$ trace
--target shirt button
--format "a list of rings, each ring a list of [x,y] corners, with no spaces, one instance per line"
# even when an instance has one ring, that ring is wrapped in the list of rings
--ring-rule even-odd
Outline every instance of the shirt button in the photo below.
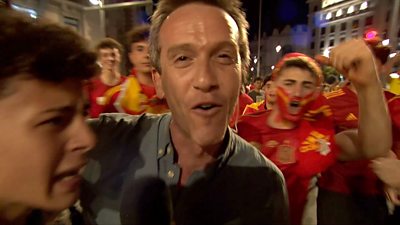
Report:
[[[174,173],[172,170],[169,170],[167,174],[167,175],[169,178],[173,178],[175,174]]]
[[[160,156],[163,155],[164,151],[163,149],[159,149],[158,152],[159,157]]]
[[[167,154],[171,154],[172,153],[172,149],[173,148],[169,147],[167,149]]]

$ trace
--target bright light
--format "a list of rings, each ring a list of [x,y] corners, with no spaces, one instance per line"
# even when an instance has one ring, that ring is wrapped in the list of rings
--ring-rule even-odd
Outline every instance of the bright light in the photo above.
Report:
[[[377,31],[373,30],[369,31],[368,31],[365,36],[366,39],[369,40],[375,38],[377,35],[378,34]]]
[[[330,11],[326,16],[326,20],[330,20],[332,18],[332,14]]]
[[[253,64],[256,64],[258,60],[256,59],[258,58],[254,58],[253,62],[255,63]]]
[[[390,41],[388,40],[390,39],[386,39],[382,41],[382,45],[384,46],[388,46]]]
[[[274,66],[275,65],[271,66],[271,70],[272,70],[276,67]]]
[[[101,0],[89,0],[89,2],[93,5],[100,5],[101,4]]]
[[[336,14],[336,17],[338,17],[342,16],[343,12],[342,9],[339,9]]]
[[[37,15],[32,13],[30,15],[31,18],[37,19]]]
[[[368,1],[367,3],[366,1],[362,3],[360,7],[360,10],[364,10],[368,8]]]
[[[397,53],[392,53],[388,56],[391,58],[395,57]]]
[[[347,11],[348,14],[350,14],[354,12],[354,6],[350,6]]]
[[[280,46],[282,45],[278,45],[279,46],[275,46],[277,47],[275,48],[277,53],[279,53],[282,47]]]
[[[252,68],[249,70],[254,71],[254,67],[250,67]]]
[[[391,73],[390,76],[392,79],[399,79],[400,77],[400,75],[396,73]]]
[[[323,52],[323,56],[328,57],[329,57],[330,51],[329,49],[325,49]]]

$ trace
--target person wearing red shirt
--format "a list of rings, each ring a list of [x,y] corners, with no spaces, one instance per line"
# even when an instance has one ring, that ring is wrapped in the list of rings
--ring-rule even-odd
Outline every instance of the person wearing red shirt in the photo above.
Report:
[[[384,170],[386,175],[394,172],[380,168],[382,163],[371,164],[370,160],[357,160],[348,162],[339,161],[322,175],[319,181],[320,189],[318,199],[318,219],[321,224],[384,224],[388,217],[388,211],[382,182],[378,178],[380,170]],[[325,94],[328,100],[328,104],[333,112],[334,123],[336,132],[357,128],[359,121],[359,101],[357,95],[357,90],[350,82],[348,85],[336,91]],[[393,143],[391,149],[395,152],[400,151],[399,144],[399,122],[400,110],[396,103],[399,99],[392,93],[385,91],[385,97],[388,103],[389,109],[393,123],[392,122]],[[381,45],[379,41],[374,40],[373,42],[366,41],[374,54],[377,68],[381,72],[390,52],[390,48]],[[392,161],[397,159],[381,159],[378,161]],[[371,169],[371,165],[376,172]],[[385,182],[385,179],[380,178]]]
[[[385,104],[372,54],[365,42],[361,40],[350,40],[332,49],[330,58],[318,57],[319,62],[331,65],[339,71],[345,71],[346,76],[357,88],[360,105],[360,125],[357,130],[345,131],[335,135],[335,140],[332,139],[334,133],[330,117],[331,113],[329,107],[324,102],[324,97],[320,95],[319,86],[321,82],[315,68],[319,68],[310,57],[302,55],[287,55],[275,68],[273,78],[276,91],[276,101],[271,111],[261,112],[257,114],[244,116],[238,125],[239,134],[258,148],[280,167],[287,180],[292,224],[301,224],[303,209],[307,199],[307,188],[311,178],[323,171],[335,161],[335,144],[341,150],[337,156],[342,159],[365,158],[372,158],[386,155],[391,145],[390,119]],[[300,58],[294,61],[304,61],[308,67],[287,67],[286,60],[295,57]]]
[[[242,115],[247,114],[251,114],[256,112],[259,111],[271,110],[276,98],[275,93],[272,89],[272,87],[271,74],[264,79],[263,84],[264,96],[264,100],[250,104],[248,104],[245,108]]]
[[[107,101],[105,95],[108,90],[122,83],[125,78],[121,75],[120,70],[120,66],[122,49],[122,45],[115,40],[110,38],[106,38],[97,43],[96,50],[98,59],[98,64],[100,67],[100,75],[94,78],[89,81],[86,87],[88,93],[88,97],[90,102],[90,106],[89,111],[90,117],[94,118],[98,117],[101,113],[112,112],[117,112],[114,108],[107,105]]]
[[[277,95],[275,104],[271,110],[263,110],[243,116],[238,123],[238,134],[258,148],[264,155],[270,159],[280,168],[284,175],[287,185],[291,220],[291,224],[301,224],[304,207],[307,201],[307,196],[309,184],[312,178],[332,164],[336,157],[336,149],[333,139],[334,134],[333,130],[333,126],[329,126],[329,117],[323,118],[326,121],[325,126],[316,126],[311,122],[303,119],[303,115],[314,103],[320,94],[317,87],[320,85],[322,78],[322,71],[314,60],[300,53],[292,53],[285,56],[278,64],[273,74],[273,78],[276,88]]]
[[[150,63],[148,44],[149,26],[147,25],[143,25],[132,29],[128,34],[128,41],[130,45],[129,60],[133,66],[130,74],[124,83],[110,90],[106,94],[106,98],[107,104],[116,108],[119,112],[131,114],[135,115],[145,113],[161,113],[169,111],[165,100],[157,97],[155,88],[153,83],[152,76],[153,69]]]

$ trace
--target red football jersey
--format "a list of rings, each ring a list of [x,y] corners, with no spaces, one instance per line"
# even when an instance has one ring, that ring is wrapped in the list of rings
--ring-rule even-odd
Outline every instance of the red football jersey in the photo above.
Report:
[[[296,128],[287,130],[271,128],[267,124],[267,119],[272,111],[261,111],[248,115],[243,115],[238,123],[238,134],[246,140],[259,148],[261,152],[278,166],[284,175],[288,189],[289,205],[292,224],[300,224],[307,199],[308,188],[311,178],[322,172],[329,166],[333,164],[336,158],[336,148],[334,142],[334,132],[332,122],[330,118],[326,117],[324,123],[314,123],[303,119]]]
[[[319,181],[319,187],[336,192],[348,194],[353,193],[361,193],[371,195],[382,194],[382,184],[377,177],[369,167],[369,160],[356,160],[358,161],[344,162],[338,162],[323,173]],[[325,94],[325,95],[333,113],[333,117],[336,131],[337,132],[358,127],[358,99],[356,94],[347,87],[345,87],[336,91]],[[396,115],[400,118],[400,111],[397,105],[394,103],[399,101],[393,98],[393,103],[389,107],[392,117]],[[385,92],[386,99],[391,99],[395,96],[389,92]],[[393,132],[399,131],[393,123]],[[398,141],[394,141],[394,146],[399,143]]]
[[[91,79],[87,85],[86,89],[88,93],[89,103],[90,103],[89,114],[91,118],[95,118],[97,117],[102,113],[113,112],[117,112],[116,110],[111,108],[107,106],[106,101],[104,97],[105,92],[115,86],[119,85],[125,80],[125,76],[121,76],[120,80],[117,84],[113,85],[110,86],[103,83],[98,77]]]

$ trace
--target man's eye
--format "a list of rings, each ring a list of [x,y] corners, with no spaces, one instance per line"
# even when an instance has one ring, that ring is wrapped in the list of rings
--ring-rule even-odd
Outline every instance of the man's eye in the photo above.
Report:
[[[218,55],[217,56],[217,60],[219,63],[229,65],[235,63],[234,57],[233,57],[229,54],[223,53]]]
[[[181,55],[182,56],[177,56],[174,60],[174,65],[178,68],[184,68],[188,66],[189,66],[192,61],[192,58],[191,58],[187,56]]]
[[[189,58],[186,56],[180,56],[176,58],[176,61],[187,61]]]

